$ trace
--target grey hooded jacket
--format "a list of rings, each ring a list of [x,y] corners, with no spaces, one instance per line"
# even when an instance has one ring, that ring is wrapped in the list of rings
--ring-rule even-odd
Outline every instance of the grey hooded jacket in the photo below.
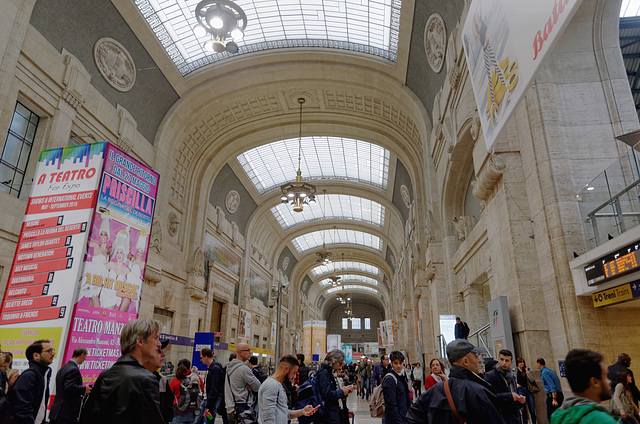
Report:
[[[254,404],[258,391],[261,385],[259,381],[254,375],[248,365],[238,359],[234,359],[226,366],[225,389],[225,401],[227,413],[232,413],[234,409],[234,396],[236,404]],[[251,392],[247,389],[251,386]]]

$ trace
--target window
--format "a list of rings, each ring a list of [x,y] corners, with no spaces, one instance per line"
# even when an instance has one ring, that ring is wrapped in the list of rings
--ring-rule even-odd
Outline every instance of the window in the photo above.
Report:
[[[361,319],[359,318],[352,318],[352,330],[360,330],[361,328]]]
[[[342,329],[344,330],[348,330],[348,318],[342,318]]]
[[[15,197],[19,197],[23,184],[25,174],[33,144],[37,127],[40,118],[23,105],[18,102],[15,108],[0,160],[0,190],[7,192]]]
[[[371,328],[371,322],[370,318],[364,318],[364,329],[366,330],[370,330]]]

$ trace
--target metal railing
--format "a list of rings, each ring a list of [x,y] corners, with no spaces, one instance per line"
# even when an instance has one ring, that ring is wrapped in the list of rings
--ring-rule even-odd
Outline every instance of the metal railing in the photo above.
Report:
[[[485,349],[489,352],[490,356],[495,358],[495,352],[493,352],[493,348],[491,343],[489,343],[490,337],[490,323],[488,323],[483,326],[469,335],[467,339],[475,346],[481,347]]]

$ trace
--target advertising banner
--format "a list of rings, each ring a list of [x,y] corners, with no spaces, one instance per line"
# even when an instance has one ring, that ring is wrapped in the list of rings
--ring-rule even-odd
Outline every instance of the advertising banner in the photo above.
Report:
[[[129,321],[137,318],[144,278],[151,227],[153,220],[159,175],[111,144],[106,144],[104,163],[101,175],[97,201],[89,233],[88,247],[76,291],[78,300],[74,308],[73,324],[67,349],[64,354],[64,361],[70,359],[74,347],[82,346],[88,348],[89,354],[81,369],[84,377],[90,376],[91,383],[104,368],[108,368],[120,355],[118,340],[123,326]]]
[[[337,334],[333,334],[331,335],[327,335],[327,352],[329,352],[332,350],[337,349],[341,349],[342,345],[341,340],[341,335]]]
[[[312,361],[312,329],[313,322],[311,319],[307,321],[303,322],[303,333],[302,352],[308,360],[308,361]]]
[[[40,154],[14,258],[0,310],[0,331],[3,349],[14,354],[14,367],[27,368],[27,362],[24,356],[24,349],[36,339],[51,339],[59,353],[64,347],[70,323],[76,283],[81,267],[93,210],[97,200],[99,180],[107,144],[103,142],[44,151]],[[57,355],[52,365],[54,371],[60,367],[63,355]]]
[[[273,345],[276,344],[277,340],[277,324],[274,322],[271,323],[270,343],[271,344]]]
[[[345,363],[349,364],[353,362],[353,350],[352,345],[343,345],[342,348],[343,353],[344,351],[345,357]]]
[[[447,344],[455,339],[455,333],[456,315],[440,315],[439,318],[440,332],[444,337]]]
[[[462,37],[467,62],[487,149],[491,151],[494,142],[504,127],[506,122],[533,82],[538,72],[574,15],[582,0],[540,0],[533,2],[522,0],[473,0],[463,28]]]
[[[506,349],[514,351],[514,346],[511,327],[508,303],[508,298],[505,296],[501,296],[488,302],[488,311],[490,319],[490,329],[493,351],[491,356],[495,358],[498,357],[497,352],[502,349]]]
[[[251,313],[241,308],[239,313],[238,332],[238,338],[249,339],[251,334]]]
[[[320,320],[313,320],[312,337],[312,347],[314,355],[318,355],[320,361],[324,360],[327,351],[326,348],[326,321]]]
[[[379,323],[382,341],[383,346],[388,347],[395,344],[394,337],[393,320],[386,320]]]

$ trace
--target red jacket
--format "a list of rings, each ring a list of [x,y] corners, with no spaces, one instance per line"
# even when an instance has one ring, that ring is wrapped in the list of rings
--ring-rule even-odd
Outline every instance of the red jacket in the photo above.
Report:
[[[425,389],[428,390],[437,384],[437,382],[433,376],[431,374],[427,376],[425,380]]]
[[[174,377],[169,384],[170,389],[174,396],[174,405],[176,404],[178,399],[180,395],[180,388],[181,380],[176,377]],[[200,383],[200,388],[201,392],[204,392],[204,384],[202,380],[198,374],[198,378]],[[191,371],[189,370],[185,377],[189,377],[191,375]],[[179,414],[183,411],[175,411],[175,413]]]

